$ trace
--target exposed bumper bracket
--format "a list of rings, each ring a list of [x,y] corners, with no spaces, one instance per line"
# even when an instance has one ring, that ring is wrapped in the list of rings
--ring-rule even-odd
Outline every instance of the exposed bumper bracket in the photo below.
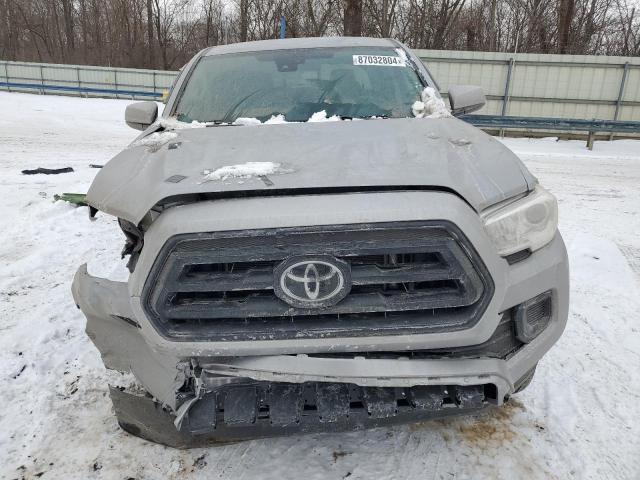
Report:
[[[179,429],[174,426],[175,416],[148,396],[131,393],[112,387],[110,392],[119,423],[124,430],[145,439],[178,448],[185,448],[265,437],[328,431],[332,432],[362,429],[431,419],[454,414],[474,412],[490,406],[490,399],[486,397],[484,385],[398,388],[362,387],[347,384],[311,383],[302,384],[257,382],[249,380],[243,385],[229,384],[208,392],[192,404],[180,423]]]

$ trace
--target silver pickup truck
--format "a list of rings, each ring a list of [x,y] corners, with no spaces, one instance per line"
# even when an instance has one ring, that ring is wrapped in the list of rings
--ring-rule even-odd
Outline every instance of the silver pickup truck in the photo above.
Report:
[[[160,118],[155,102],[134,103],[126,109],[126,122],[144,133],[98,173],[86,197],[93,217],[98,211],[117,217],[126,238],[123,253],[131,273],[126,283],[91,276],[83,265],[73,279],[73,297],[88,319],[86,331],[101,353],[106,368],[134,375],[135,385],[109,388],[119,424],[130,433],[167,445],[183,447],[277,435],[363,428],[421,420],[500,405],[529,384],[539,360],[563,334],[568,314],[568,265],[565,247],[557,228],[557,203],[509,148],[457,117],[483,107],[483,91],[471,86],[450,87],[447,109],[426,66],[402,44],[390,39],[346,38],[308,38],[225,45],[202,50],[180,72]]]

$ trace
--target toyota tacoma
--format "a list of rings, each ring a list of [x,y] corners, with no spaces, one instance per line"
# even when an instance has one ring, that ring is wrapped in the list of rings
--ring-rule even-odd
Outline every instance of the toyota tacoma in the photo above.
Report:
[[[481,89],[469,86],[450,86],[446,106],[427,67],[408,48],[391,39],[345,38],[309,38],[253,42],[212,47],[199,52],[179,73],[160,118],[155,101],[129,104],[124,120],[143,134],[99,171],[86,197],[91,217],[99,211],[116,217],[126,239],[123,251],[130,273],[126,283],[91,276],[84,264],[74,276],[73,298],[88,320],[86,329],[108,369],[126,373],[136,384],[109,388],[118,422],[128,432],[166,445],[184,447],[287,434],[366,428],[472,412],[502,404],[530,383],[538,362],[563,333],[568,315],[568,265],[565,247],[557,228],[557,203],[508,147],[458,117],[479,109],[486,103]]]

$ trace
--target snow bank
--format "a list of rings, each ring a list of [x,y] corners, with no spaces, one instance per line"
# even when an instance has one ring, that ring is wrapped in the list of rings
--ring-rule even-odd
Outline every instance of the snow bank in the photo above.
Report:
[[[421,101],[416,101],[412,106],[413,115],[417,118],[440,118],[451,117],[451,113],[447,108],[444,102],[437,94],[434,88],[430,87],[425,87],[422,92],[421,97]]]
[[[531,386],[502,407],[477,415],[361,431],[266,439],[192,450],[169,449],[129,435],[118,427],[108,393],[107,382],[131,388],[132,377],[108,375],[95,348],[84,331],[87,320],[75,306],[69,288],[78,265],[96,258],[95,274],[116,265],[125,239],[114,217],[100,214],[91,223],[86,207],[75,208],[63,202],[52,202],[54,193],[86,191],[97,171],[87,163],[104,163],[137,136],[122,120],[127,101],[0,92],[0,109],[12,114],[0,117],[0,167],[4,242],[0,242],[0,379],[4,410],[0,415],[0,478],[85,479],[222,479],[259,478],[263,480],[290,478],[318,479],[413,478],[475,478],[544,480],[551,478],[637,480],[640,445],[640,376],[639,279],[640,269],[640,141],[596,142],[593,152],[586,149],[583,141],[503,139],[559,199],[560,226],[569,250],[571,274],[570,317],[563,338],[541,361]],[[61,158],[76,172],[41,178],[21,176],[20,170],[34,164],[49,168],[58,166]]]
[[[256,177],[278,173],[280,170],[281,165],[279,163],[267,162],[246,162],[248,163],[220,167],[212,171],[206,170],[203,172],[204,176],[202,180],[202,183],[215,180],[226,180],[230,178],[245,178]]]

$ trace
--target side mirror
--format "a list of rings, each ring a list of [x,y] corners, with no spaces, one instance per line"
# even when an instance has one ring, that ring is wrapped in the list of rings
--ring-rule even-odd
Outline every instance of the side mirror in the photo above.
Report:
[[[470,113],[481,109],[486,103],[486,99],[483,91],[481,87],[465,85],[460,86],[453,86],[449,88],[448,94],[452,115],[460,115]]]
[[[158,107],[156,103],[151,101],[146,101],[144,102],[139,102],[128,105],[125,112],[125,122],[132,128],[139,130],[144,130],[157,120],[158,112]]]

